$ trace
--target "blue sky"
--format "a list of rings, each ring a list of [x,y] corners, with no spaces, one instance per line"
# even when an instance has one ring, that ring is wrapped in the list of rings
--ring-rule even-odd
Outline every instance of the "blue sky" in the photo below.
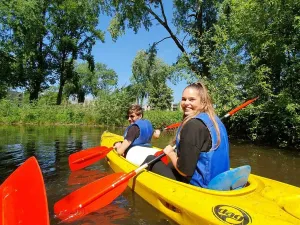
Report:
[[[168,34],[161,25],[154,25],[150,28],[149,32],[142,28],[136,34],[131,30],[127,29],[125,35],[118,38],[116,42],[113,42],[111,37],[108,31],[106,31],[108,27],[110,18],[101,15],[99,19],[99,26],[104,32],[106,30],[105,43],[98,41],[97,42],[93,49],[93,53],[96,62],[100,62],[106,64],[111,69],[115,70],[118,75],[118,86],[120,87],[129,85],[130,83],[129,79],[131,75],[131,69],[132,63],[138,51],[148,49],[153,42],[158,41],[168,36]],[[176,62],[176,59],[180,52],[176,46],[172,39],[166,39],[158,45],[158,57],[162,59],[165,62],[169,64]],[[169,87],[173,89],[174,102],[177,103],[180,101],[183,88],[186,86],[186,82],[183,81],[175,86],[168,83]],[[172,5],[167,5],[167,13],[171,13]]]

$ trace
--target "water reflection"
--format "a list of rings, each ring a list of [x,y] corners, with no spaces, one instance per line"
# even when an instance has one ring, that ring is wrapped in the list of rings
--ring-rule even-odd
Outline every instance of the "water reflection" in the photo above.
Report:
[[[109,173],[105,171],[95,170],[82,169],[82,170],[75,171],[71,172],[71,173],[68,180],[68,185],[71,186],[80,185],[84,185],[101,178],[109,174]]]
[[[231,145],[231,155],[230,153],[231,164],[233,167],[247,164],[252,166],[252,173],[262,176],[277,180],[297,186],[300,186],[300,179],[296,174],[300,172],[300,152],[292,150],[287,150],[278,149],[267,147],[258,147],[251,144],[248,144],[236,142],[232,142]]]
[[[62,126],[58,127],[46,126],[0,126],[0,182],[3,182],[7,176],[28,158],[32,156],[36,157],[42,170],[46,187],[50,216],[50,222],[54,225],[60,222],[54,218],[53,211],[54,203],[73,191],[93,181],[109,174],[114,173],[104,159],[96,163],[83,170],[71,172],[68,165],[68,156],[73,153],[78,151],[99,145],[100,135],[106,129],[94,127]],[[264,148],[231,140],[231,166],[235,167],[247,164],[251,165],[253,173],[273,179],[285,182],[293,185],[300,186],[300,180],[298,175],[300,171],[300,153],[295,151],[272,149],[274,148]],[[98,224],[143,224],[147,225],[158,224],[165,225],[176,224],[150,205],[129,189],[125,189],[127,190],[111,204],[71,224],[83,224],[87,225]],[[154,146],[163,147],[173,138],[173,133],[161,134],[161,138],[154,140]],[[123,130],[108,130],[122,135]]]

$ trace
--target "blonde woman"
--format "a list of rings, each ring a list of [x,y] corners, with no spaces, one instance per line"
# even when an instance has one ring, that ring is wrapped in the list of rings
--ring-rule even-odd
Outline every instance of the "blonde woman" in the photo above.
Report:
[[[171,145],[166,146],[163,151],[166,153],[171,161],[168,166],[164,166],[161,162],[154,164],[151,169],[153,172],[197,186],[206,188],[211,179],[223,172],[229,169],[229,143],[226,128],[216,115],[213,107],[211,99],[206,88],[202,83],[199,82],[188,85],[184,90],[182,96],[181,105],[183,112],[183,119],[181,125],[178,130],[174,141],[177,150],[175,152]],[[154,157],[149,156],[145,161],[149,160]]]

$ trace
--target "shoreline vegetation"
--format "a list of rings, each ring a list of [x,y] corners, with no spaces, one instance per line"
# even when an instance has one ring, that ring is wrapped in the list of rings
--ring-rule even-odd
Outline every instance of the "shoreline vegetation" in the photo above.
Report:
[[[94,103],[83,105],[85,104],[73,104],[67,103],[60,105],[51,105],[35,103],[32,104],[26,103],[21,104],[14,101],[2,99],[0,102],[0,107],[1,113],[0,124],[13,125],[24,125],[28,124],[33,125],[80,125],[101,127],[112,126],[121,128],[127,126],[126,110],[122,106],[109,112],[109,106],[103,110]],[[181,111],[171,111],[153,110],[151,111],[145,111],[144,117],[152,121],[153,127],[160,129],[170,124],[175,123],[181,120]],[[114,114],[118,111],[118,115]]]
[[[120,104],[112,106],[105,104],[100,107],[97,101],[86,104],[73,104],[65,102],[61,105],[49,105],[44,103],[42,104],[38,102],[34,103],[21,103],[18,101],[3,99],[0,102],[0,125],[33,125],[56,126],[66,125],[69,126],[84,126],[103,127],[122,128],[126,127],[128,125],[126,115],[126,107]],[[276,142],[271,141],[278,137],[274,136],[268,139],[265,135],[255,136],[257,133],[251,133],[251,117],[253,109],[251,111],[252,105],[248,108],[243,110],[231,118],[224,121],[229,133],[232,138],[246,141],[250,141],[255,144],[267,146],[271,146],[283,148],[299,150],[300,149],[298,145],[292,145],[287,142],[287,140],[282,139],[283,142],[288,143],[284,147]],[[144,118],[149,119],[152,123],[155,129],[161,129],[171,124],[181,121],[182,114],[179,110],[175,111],[159,110],[151,110],[149,111],[145,111]],[[218,113],[219,115],[223,115],[223,113]],[[279,128],[274,127],[275,130]]]

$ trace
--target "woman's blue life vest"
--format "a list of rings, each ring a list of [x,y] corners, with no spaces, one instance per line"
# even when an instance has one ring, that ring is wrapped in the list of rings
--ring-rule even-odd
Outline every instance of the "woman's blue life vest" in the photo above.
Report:
[[[134,140],[131,144],[130,147],[136,146],[140,146],[151,147],[152,145],[150,144],[151,140],[154,130],[150,121],[144,119],[140,119],[136,121],[134,121],[136,122],[127,127],[126,131],[125,129],[124,138],[125,138],[129,128],[135,125],[139,127],[140,133],[139,137]]]
[[[217,141],[218,139],[216,130],[212,122],[207,113],[201,113],[194,117],[204,122],[210,133],[212,141],[212,148],[207,152],[201,152],[199,156],[196,168],[192,177],[190,181],[190,184],[201,187],[206,188],[211,179],[212,179],[219,174],[226,171],[230,169],[229,150],[229,144],[227,132],[225,126],[217,116],[215,117],[220,131],[220,143],[217,147]],[[176,146],[179,150],[179,136],[181,127],[179,127],[176,136]]]

